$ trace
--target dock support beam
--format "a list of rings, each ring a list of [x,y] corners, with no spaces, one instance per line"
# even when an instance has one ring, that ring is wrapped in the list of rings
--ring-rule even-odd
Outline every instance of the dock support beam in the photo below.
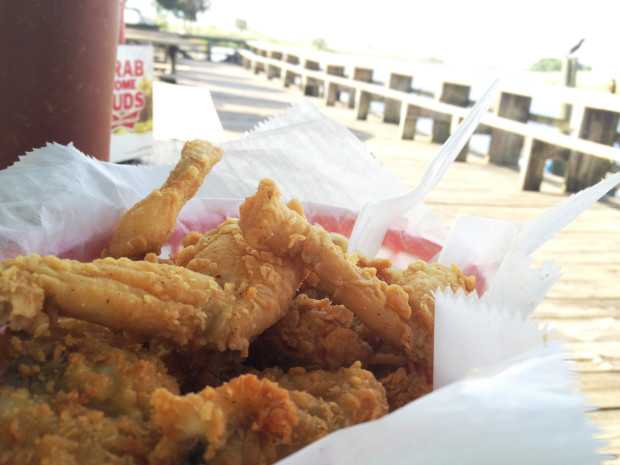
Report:
[[[283,87],[287,87],[293,83],[295,79],[295,75],[288,70],[283,70],[281,78],[282,78],[282,83]],[[285,59],[286,63],[292,64],[294,65],[298,65],[300,60],[298,56],[294,55],[287,54]]]
[[[401,102],[393,99],[386,99],[384,110],[384,117],[383,121],[387,123],[394,123],[399,124],[401,113]],[[411,76],[395,73],[391,73],[389,79],[389,88],[400,91],[410,93],[412,88],[412,81],[413,77]]]
[[[517,166],[519,161],[524,140],[523,136],[509,133],[493,128],[491,131],[491,139],[488,152],[488,162],[500,165],[513,166]],[[506,92],[502,92],[497,113],[498,116],[514,120],[525,123],[529,120],[530,114],[531,96],[524,96]]]
[[[357,81],[368,82],[372,82],[373,78],[373,69],[369,68],[355,67],[353,73],[352,79]],[[356,98],[355,93],[356,93],[355,89],[351,89],[349,97],[349,108],[355,108],[356,104]]]
[[[448,82],[443,82],[442,87],[442,91],[439,100],[441,102],[463,107],[467,107],[469,103],[470,86],[466,85]],[[433,119],[432,142],[443,143],[447,140],[450,135],[452,121],[449,117],[447,119],[443,116],[439,116]]]
[[[326,82],[325,85],[324,94],[325,104],[328,106],[333,106],[336,102],[340,100],[340,89],[338,85],[334,83],[330,82]],[[331,75],[345,77],[345,67],[337,65],[327,65],[326,74]]]
[[[607,159],[587,155],[577,152],[572,152],[567,163],[565,179],[565,188],[566,192],[577,192],[585,188],[593,185],[603,179],[611,166],[611,162]],[[607,145],[613,145],[616,138],[616,132],[620,117],[619,113],[598,109],[586,108],[583,117],[579,133],[580,138],[593,141]]]
[[[304,95],[308,96],[317,97],[320,95],[320,85],[319,81],[305,75],[301,77],[302,81],[302,90],[304,91]],[[320,68],[319,62],[313,60],[305,59],[305,69],[318,71]]]

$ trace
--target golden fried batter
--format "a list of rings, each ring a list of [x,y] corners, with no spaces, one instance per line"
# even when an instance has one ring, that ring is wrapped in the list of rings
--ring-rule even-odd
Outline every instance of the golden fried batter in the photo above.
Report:
[[[299,366],[310,369],[336,370],[343,366],[348,366],[357,361],[361,361],[365,367],[373,354],[373,348],[360,338],[353,327],[354,323],[354,314],[342,305],[332,305],[328,299],[315,300],[304,294],[298,294],[284,317],[258,337],[251,347],[250,357],[253,363],[261,367],[278,366],[284,369]]]
[[[385,389],[390,411],[393,411],[424,395],[429,394],[432,390],[432,385],[427,379],[425,373],[413,367],[399,367],[379,380]]]
[[[279,320],[285,313],[306,274],[304,267],[290,260],[279,257],[268,251],[260,251],[250,246],[241,233],[238,219],[228,219],[219,225],[216,229],[198,237],[190,237],[183,243],[185,247],[173,258],[176,265],[212,277],[225,292],[235,296],[237,310],[230,313],[226,322],[230,334],[228,348],[246,350],[249,341]]]
[[[203,140],[186,143],[180,160],[163,186],[129,210],[118,225],[104,258],[87,263],[34,254],[0,262],[0,464],[70,464],[169,465],[185,463],[234,464],[270,464],[337,429],[375,419],[431,390],[433,355],[434,291],[446,288],[472,291],[475,283],[454,267],[418,262],[402,272],[392,269],[389,261],[345,254],[346,241],[309,224],[298,200],[285,205],[273,181],[262,180],[257,193],[240,206],[241,219],[228,219],[210,232],[189,234],[182,242],[183,249],[165,260],[157,257],[173,230],[179,210],[196,192],[209,170],[221,159],[221,151]]]
[[[262,180],[259,185],[257,193],[242,204],[240,226],[247,241],[257,247],[263,247],[301,262],[312,271],[335,301],[343,304],[357,316],[368,330],[398,350],[403,350],[413,363],[422,363],[429,383],[432,378],[434,318],[434,292],[440,288],[451,287],[454,291],[460,287],[469,293],[474,287],[474,278],[465,278],[457,267],[450,268],[437,264],[425,266],[415,264],[398,278],[390,273],[381,273],[396,281],[391,285],[379,278],[375,269],[360,267],[335,244],[324,230],[308,223],[302,215],[286,206],[282,201],[280,192],[271,180]],[[386,263],[379,262],[386,270]]]
[[[257,193],[245,201],[240,207],[241,216],[240,225],[245,238],[252,245],[269,249],[300,261],[318,276],[322,283],[334,298],[356,314],[365,325],[383,339],[397,346],[412,350],[413,334],[409,324],[411,313],[408,303],[408,296],[401,286],[387,284],[376,277],[374,272],[371,268],[362,269],[347,258],[340,248],[336,246],[324,230],[309,224],[305,218],[289,208],[282,202],[280,193],[272,180],[262,180],[259,185]]]
[[[151,395],[155,389],[161,388],[173,393],[178,393],[176,381],[166,373],[163,363],[139,344],[132,344],[102,327],[68,319],[59,322],[49,335],[34,339],[8,331],[0,336],[0,464],[38,465],[43,463],[64,465],[145,464],[146,458],[162,435],[151,419]]]
[[[265,373],[262,379],[253,374],[242,375],[217,388],[206,388],[198,393],[179,396],[162,389],[156,391],[152,399],[155,410],[154,419],[163,431],[163,437],[150,458],[153,465],[176,463],[200,451],[209,464],[248,465],[273,463],[337,429],[378,418],[387,413],[384,387],[376,381],[371,373],[361,369],[359,363],[349,368],[343,368],[336,372],[308,372],[300,368],[284,373],[276,369]]]
[[[40,317],[53,312],[103,325],[114,330],[126,330],[144,336],[158,337],[171,340],[181,345],[197,339],[211,327],[218,325],[215,321],[219,316],[214,310],[209,318],[203,310],[208,304],[213,308],[227,308],[230,302],[227,296],[211,278],[180,267],[142,262],[136,262],[123,258],[117,260],[110,258],[84,263],[73,260],[62,260],[52,256],[41,257],[35,254],[2,262],[0,266],[0,324],[8,322],[14,331],[25,330],[35,335],[42,334],[49,326],[49,320]]]
[[[159,255],[164,244],[172,234],[178,214],[187,201],[193,197],[214,165],[221,160],[222,150],[205,141],[195,140],[185,144],[182,150],[181,158],[162,187],[153,191],[150,195],[136,204],[124,215],[114,231],[110,245],[103,251],[102,256],[115,258],[126,257],[137,260],[143,258],[148,253],[154,253]]]
[[[432,378],[434,335],[435,291],[449,288],[454,292],[461,289],[468,293],[473,291],[475,287],[475,278],[465,276],[454,264],[450,268],[437,263],[429,263],[418,261],[409,265],[395,282],[405,290],[409,297],[409,305],[412,310],[411,324],[414,330],[414,342],[417,353],[424,366],[428,381],[431,382]]]
[[[37,336],[49,327],[49,319],[43,311],[69,316],[100,324],[115,330],[131,332],[142,338],[165,339],[179,346],[202,347],[247,351],[250,341],[284,315],[304,276],[304,268],[289,260],[282,260],[271,253],[250,248],[241,235],[236,220],[230,220],[200,238],[175,257],[179,265],[107,258],[88,263],[34,255],[4,261],[0,266],[0,325],[9,322],[12,330],[25,330]]]

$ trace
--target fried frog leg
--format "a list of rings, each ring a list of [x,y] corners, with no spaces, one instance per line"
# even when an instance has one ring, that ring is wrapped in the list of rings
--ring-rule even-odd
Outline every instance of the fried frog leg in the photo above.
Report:
[[[211,278],[179,267],[143,262],[136,262],[123,258],[117,260],[109,258],[83,263],[73,260],[62,260],[52,256],[41,257],[35,254],[4,261],[0,266],[0,322],[4,323],[8,321],[13,331],[24,330],[36,336],[44,334],[50,325],[48,315],[53,318],[53,313],[103,325],[114,330],[126,330],[137,334],[158,336],[164,339],[169,339],[178,344],[185,344],[207,330],[207,316],[201,309],[206,305],[214,306],[214,300],[222,298],[219,287]]]
[[[221,151],[205,141],[193,141],[185,145],[181,159],[162,188],[156,191],[129,211],[118,226],[113,246],[106,254],[125,255],[136,258],[148,253],[144,260],[108,257],[88,263],[35,255],[23,256],[0,263],[0,326],[8,322],[13,330],[24,330],[36,336],[46,332],[55,314],[100,324],[116,331],[126,331],[143,338],[154,338],[182,346],[237,350],[246,354],[251,340],[283,316],[305,276],[305,267],[289,259],[283,259],[270,252],[253,248],[244,240],[236,220],[225,221],[218,228],[203,235],[192,233],[183,241],[184,249],[171,260],[161,261],[150,251],[160,248],[172,230],[178,212],[182,205],[198,188],[204,176],[221,157]]]
[[[281,194],[273,181],[265,179],[260,182],[257,193],[247,199],[240,207],[241,216],[240,225],[245,238],[251,244],[258,247],[265,247],[300,261],[318,276],[321,282],[335,299],[354,312],[367,327],[385,340],[399,347],[413,348],[413,332],[409,325],[411,310],[408,304],[408,296],[401,286],[387,284],[376,277],[371,269],[357,267],[333,242],[326,231],[310,224],[302,215],[286,206],[281,199]]]
[[[141,337],[167,340],[178,346],[205,347],[220,350],[239,350],[246,354],[251,340],[284,315],[305,274],[304,268],[289,259],[281,259],[270,252],[253,249],[244,240],[235,220],[229,220],[205,235],[190,235],[185,243],[186,247],[176,258],[182,266],[154,262],[107,258],[85,263],[48,256],[30,255],[0,262],[0,325],[8,322],[13,330],[24,330],[37,336],[46,332],[55,313],[99,324],[118,331],[126,331]],[[235,263],[235,267],[223,266],[219,260],[224,254],[225,259]]]
[[[136,260],[142,259],[148,253],[160,254],[161,249],[174,230],[175,222],[180,211],[187,201],[193,197],[214,165],[221,160],[222,150],[205,141],[195,140],[186,143],[182,149],[181,158],[162,187],[154,191],[127,211],[114,230],[113,236],[108,248],[103,251],[102,257],[111,257],[116,258],[125,257]]]

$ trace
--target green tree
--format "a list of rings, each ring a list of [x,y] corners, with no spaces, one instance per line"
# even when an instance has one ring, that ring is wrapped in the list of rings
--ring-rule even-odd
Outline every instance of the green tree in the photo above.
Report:
[[[237,29],[241,32],[245,31],[247,28],[247,21],[244,19],[239,18],[235,20],[235,25]]]
[[[210,0],[156,0],[161,7],[172,12],[175,16],[191,21],[195,21],[197,18],[197,14],[206,11],[210,8],[211,4]]]
[[[562,60],[555,58],[542,58],[532,65],[530,69],[532,71],[546,72],[559,71],[562,69]]]
[[[311,44],[314,49],[318,50],[322,50],[324,51],[328,49],[328,45],[326,40],[323,38],[318,38],[313,40]]]
[[[561,71],[563,62],[561,59],[555,58],[544,58],[539,60],[534,64],[530,68],[531,71],[548,72]],[[591,71],[591,66],[584,65],[580,63],[577,63],[577,70],[582,71]]]

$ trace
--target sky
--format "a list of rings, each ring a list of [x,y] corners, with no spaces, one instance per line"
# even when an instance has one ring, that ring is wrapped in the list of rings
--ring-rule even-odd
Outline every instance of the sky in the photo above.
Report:
[[[508,2],[504,0],[428,0],[424,2],[416,0],[315,0],[302,2],[294,0],[211,0],[211,8],[199,17],[200,25],[215,25],[222,30],[235,30],[235,19],[245,19],[249,29],[283,39],[309,41],[319,38],[325,39],[330,48],[364,51],[392,52],[415,59],[434,57],[452,65],[474,67],[491,67],[510,70],[528,68],[539,59],[547,57],[563,58],[580,39],[586,39],[578,53],[579,62],[594,68],[598,72],[620,78],[620,0],[521,0]],[[152,0],[128,0],[133,2],[150,4]]]

